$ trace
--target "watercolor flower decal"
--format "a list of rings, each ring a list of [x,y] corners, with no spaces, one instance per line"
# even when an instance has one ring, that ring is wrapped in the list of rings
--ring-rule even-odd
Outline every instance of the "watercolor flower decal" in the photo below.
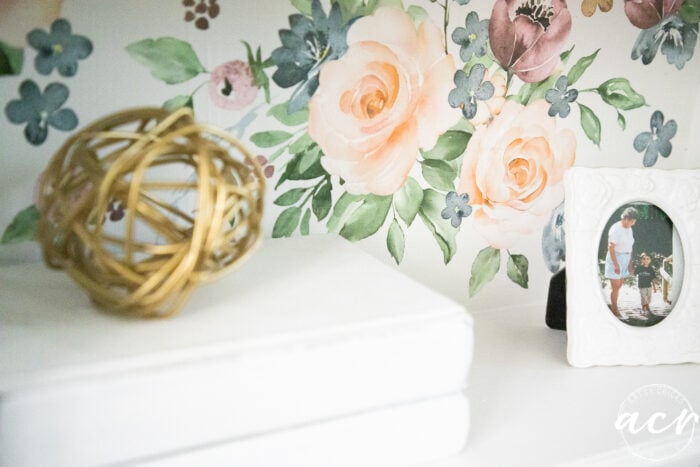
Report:
[[[510,70],[525,82],[537,82],[549,76],[560,62],[560,54],[571,30],[571,16],[564,0],[496,0],[489,24],[490,45],[497,60],[505,68]]]
[[[27,41],[37,52],[35,60],[35,67],[40,74],[49,75],[55,68],[62,77],[73,77],[78,71],[78,62],[91,54],[93,47],[91,41],[84,36],[72,34],[71,24],[66,19],[59,19],[53,22],[49,32],[38,29],[31,31],[27,37]]]
[[[296,14],[289,17],[290,29],[280,30],[279,35],[282,45],[271,53],[271,59],[278,68],[271,77],[279,87],[286,88],[297,86],[289,103],[289,111],[294,112],[306,106],[319,84],[319,71],[322,64],[336,59],[345,53],[347,48],[346,37],[349,25],[343,22],[339,3],[334,3],[329,13],[325,13],[319,0],[312,0],[310,18],[300,14]]]
[[[469,295],[479,293],[501,270],[516,285],[527,289],[531,273],[528,258],[517,250],[521,238],[540,235],[545,266],[554,273],[564,262],[563,173],[574,164],[582,144],[597,146],[616,129],[601,122],[609,114],[626,131],[626,113],[649,105],[625,77],[611,77],[598,84],[590,82],[588,70],[595,66],[599,50],[581,54],[568,42],[573,21],[565,0],[495,0],[489,18],[480,18],[468,0],[430,0],[445,13],[441,25],[417,2],[407,8],[382,6],[387,2],[296,0],[290,3],[296,10],[278,32],[279,42],[267,57],[243,40],[246,55],[207,66],[189,43],[173,37],[146,39],[128,45],[127,52],[156,78],[168,84],[191,83],[193,91],[167,100],[164,107],[194,106],[193,94],[206,88],[208,102],[237,116],[228,129],[256,146],[257,159],[275,190],[273,238],[306,234],[319,227],[354,241],[385,233],[387,250],[398,264],[403,260],[408,229],[423,228],[433,237],[445,263],[451,262],[457,251],[457,232],[469,228],[480,234],[485,246],[474,256],[468,278]],[[641,31],[631,57],[649,64],[659,52],[679,69],[692,58],[697,36],[696,0],[685,0],[680,6],[673,2],[636,0],[617,10],[639,26],[654,23]],[[634,138],[634,149],[644,154],[644,167],[670,155],[676,123],[658,111],[651,117],[650,128]],[[580,4],[583,15],[611,11],[613,0],[583,0]],[[184,0],[183,5],[195,17],[217,2]],[[269,128],[247,135],[248,126],[264,113]],[[254,105],[262,88],[266,104]],[[568,128],[580,123],[581,137]],[[276,85],[275,103],[269,92]],[[121,207],[115,204],[114,214],[118,218]]]
[[[652,115],[650,121],[650,131],[640,133],[634,140],[634,149],[638,152],[644,152],[643,165],[647,167],[653,166],[656,162],[660,154],[663,157],[669,157],[672,150],[672,145],[670,141],[675,135],[677,131],[677,125],[674,120],[670,120],[664,124],[664,117],[663,113],[659,111],[655,111]]]
[[[35,146],[40,145],[46,141],[50,127],[62,131],[69,131],[77,128],[78,120],[76,113],[71,108],[62,108],[68,99],[70,92],[65,84],[58,82],[49,83],[42,92],[35,80],[25,79],[20,85],[18,90],[20,97],[7,103],[5,107],[5,115],[10,122],[17,125],[24,125],[24,136],[29,143]],[[60,18],[52,22],[49,32],[39,29],[34,29],[27,34],[27,43],[37,51],[34,62],[36,71],[43,75],[49,75],[55,68],[62,77],[74,77],[78,70],[78,61],[86,58],[91,54],[93,47],[91,41],[84,36],[73,34],[71,25],[66,19]]]
[[[46,140],[49,127],[64,131],[70,131],[77,126],[78,120],[74,110],[67,108],[61,108],[68,98],[69,94],[68,88],[60,83],[50,83],[42,93],[36,83],[30,80],[24,80],[19,88],[20,99],[10,101],[5,108],[5,113],[9,121],[14,124],[25,124],[24,134],[27,140],[33,145],[40,145]]]
[[[320,84],[309,104],[308,133],[326,155],[320,162],[329,174],[340,176],[345,182],[344,189],[353,194],[391,195],[401,188],[416,161],[418,148],[432,148],[438,137],[457,121],[457,115],[443,110],[455,68],[451,58],[443,53],[443,38],[436,26],[425,22],[415,25],[407,14],[398,9],[380,8],[373,15],[356,20],[348,34],[348,50],[344,56],[323,66],[320,73]]]

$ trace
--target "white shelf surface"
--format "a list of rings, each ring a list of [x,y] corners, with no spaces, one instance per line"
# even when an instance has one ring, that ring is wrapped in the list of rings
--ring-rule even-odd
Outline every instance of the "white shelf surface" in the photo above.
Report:
[[[700,467],[700,424],[696,424],[694,438],[680,454],[661,463],[652,463],[632,454],[614,425],[620,406],[628,395],[636,389],[649,384],[665,384],[674,388],[687,398],[696,413],[700,413],[700,365],[690,364],[647,366],[573,368],[566,361],[566,332],[549,329],[544,322],[545,308],[543,304],[524,307],[474,313],[475,353],[467,392],[471,405],[471,420],[470,437],[462,453],[424,467],[511,466],[639,466]]]

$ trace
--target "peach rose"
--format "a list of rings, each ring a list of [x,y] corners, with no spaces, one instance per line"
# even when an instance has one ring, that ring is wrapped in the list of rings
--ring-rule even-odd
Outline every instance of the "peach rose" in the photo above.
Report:
[[[441,135],[460,118],[459,110],[447,106],[447,97],[451,89],[455,67],[452,57],[445,54],[442,32],[431,21],[415,25],[409,16],[401,10],[389,8],[378,8],[374,15],[357,20],[350,28],[347,39],[349,49],[340,59],[324,63],[320,71],[320,83],[309,104],[308,132],[325,153],[321,163],[329,173],[341,177],[345,182],[345,188],[349,193],[387,195],[396,192],[404,183],[417,158],[419,148],[431,149]]]
[[[577,139],[570,129],[556,129],[556,119],[547,115],[549,104],[542,99],[527,106],[511,101],[506,102],[500,114],[487,126],[479,127],[471,139],[465,153],[459,185],[457,192],[469,194],[474,228],[495,248],[508,248],[524,235],[540,230],[547,222],[553,209],[561,203],[564,197],[563,178],[564,172],[574,164]]]
[[[26,34],[35,28],[47,28],[56,19],[60,17],[62,6],[62,0],[47,0],[31,2],[24,0],[0,0],[0,39],[10,45],[17,47],[24,47],[26,44]]]

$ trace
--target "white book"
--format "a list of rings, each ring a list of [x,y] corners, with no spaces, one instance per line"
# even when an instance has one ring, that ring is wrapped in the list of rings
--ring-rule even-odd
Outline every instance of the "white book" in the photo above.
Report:
[[[0,268],[0,465],[92,465],[116,463],[196,449],[219,442],[260,435],[323,420],[451,394],[464,388],[473,353],[472,320],[463,307],[395,271],[341,238],[327,235],[266,241],[247,263],[220,279],[197,289],[180,315],[164,320],[143,320],[123,318],[98,311],[65,273],[34,264]]]

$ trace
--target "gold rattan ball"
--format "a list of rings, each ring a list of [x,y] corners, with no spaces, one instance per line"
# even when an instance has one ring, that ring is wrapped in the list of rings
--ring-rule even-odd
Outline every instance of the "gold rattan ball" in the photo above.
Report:
[[[142,108],[115,113],[95,122],[70,138],[53,157],[40,180],[38,206],[40,213],[37,235],[47,266],[65,270],[89,295],[97,305],[110,311],[144,317],[166,317],[179,310],[197,285],[227,272],[248,257],[261,241],[261,220],[265,188],[263,172],[251,154],[230,134],[217,128],[196,123],[189,108],[171,113],[155,108]]]

